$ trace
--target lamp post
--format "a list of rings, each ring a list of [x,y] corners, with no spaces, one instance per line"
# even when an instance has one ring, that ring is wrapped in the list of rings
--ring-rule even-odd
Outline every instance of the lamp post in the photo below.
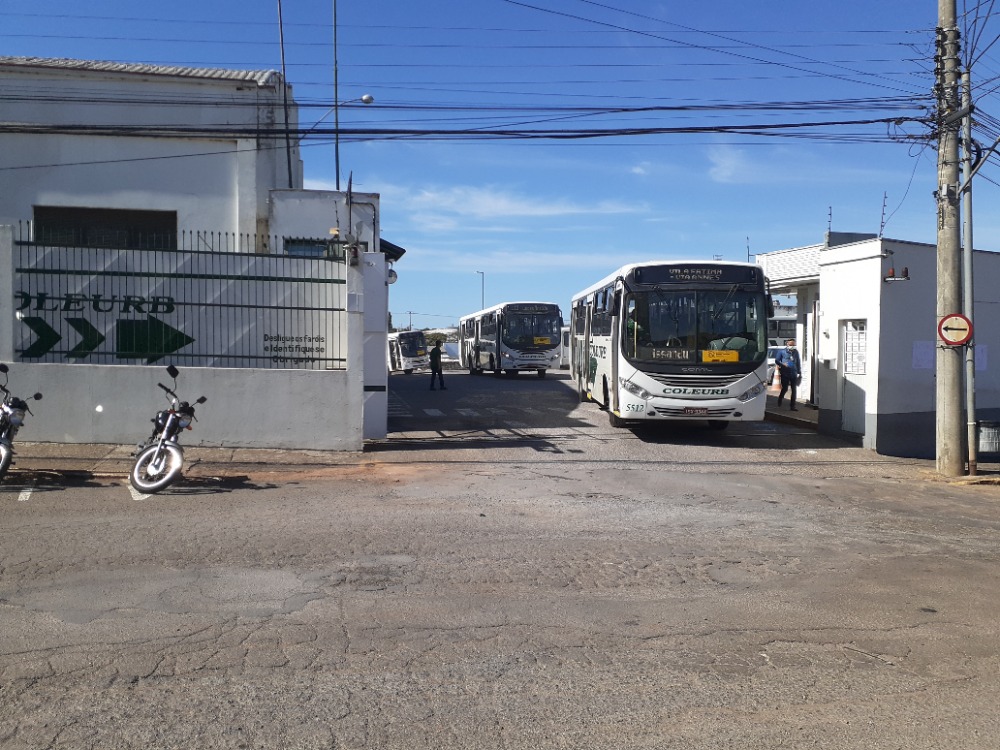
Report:
[[[485,271],[477,271],[475,272],[481,276],[481,309],[485,309]]]
[[[340,192],[340,165],[339,144],[340,140],[339,117],[339,89],[337,27],[337,0],[333,0],[333,39],[334,61],[334,104],[333,108],[335,123],[335,167],[336,173],[335,182],[336,190]],[[358,99],[364,104],[371,104],[375,99],[369,94],[365,94]]]
[[[339,146],[340,140],[339,117],[339,106],[341,103],[335,101],[334,107],[335,125],[335,159],[336,181],[336,190],[340,191],[340,161]],[[348,100],[348,102],[343,102],[344,104],[354,101],[359,101],[364,104],[370,104],[374,102],[374,97],[368,93],[355,100]]]

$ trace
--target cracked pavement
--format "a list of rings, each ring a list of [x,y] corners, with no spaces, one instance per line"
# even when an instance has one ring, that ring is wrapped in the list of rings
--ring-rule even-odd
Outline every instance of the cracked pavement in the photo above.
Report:
[[[62,485],[0,485],[0,748],[489,748],[991,748],[1000,747],[1000,687],[997,494],[994,486],[962,486],[928,480],[925,463],[887,460],[841,444],[778,427],[761,451],[733,434],[718,443],[552,434],[547,440],[457,447],[447,435],[404,450],[385,449],[333,467],[277,475],[262,468],[229,487],[196,480],[139,502],[113,477]]]

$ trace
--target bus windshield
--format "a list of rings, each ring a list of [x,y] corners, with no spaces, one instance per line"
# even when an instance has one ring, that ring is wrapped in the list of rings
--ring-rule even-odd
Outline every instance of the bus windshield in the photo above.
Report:
[[[502,337],[503,343],[510,347],[520,349],[550,349],[559,345],[561,334],[561,320],[558,310],[532,313],[526,312],[508,311],[504,318]]]
[[[625,298],[622,349],[624,356],[635,365],[646,364],[693,363],[708,364],[759,363],[765,359],[767,350],[767,308],[765,295],[759,291],[745,291],[735,284],[711,290],[657,290],[629,292]]]
[[[423,331],[408,332],[400,333],[398,337],[400,352],[402,356],[409,357],[424,356],[427,352],[426,340]]]

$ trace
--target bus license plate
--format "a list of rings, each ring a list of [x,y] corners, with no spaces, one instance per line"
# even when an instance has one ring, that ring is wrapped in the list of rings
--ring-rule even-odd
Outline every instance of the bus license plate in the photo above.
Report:
[[[709,410],[705,407],[685,407],[682,412],[686,415],[707,415]]]

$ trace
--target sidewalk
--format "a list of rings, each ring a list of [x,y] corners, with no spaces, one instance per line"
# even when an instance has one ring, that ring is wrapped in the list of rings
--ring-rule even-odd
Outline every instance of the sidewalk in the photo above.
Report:
[[[778,389],[772,386],[767,393],[767,401],[765,413],[765,420],[795,425],[814,430],[818,430],[818,408],[799,400],[796,404],[796,410],[792,412],[787,396],[783,404],[779,408],[777,400]]]
[[[184,475],[188,477],[208,476],[227,477],[250,473],[294,473],[338,466],[356,467],[364,454],[360,452],[320,451],[273,449],[216,448],[190,446],[185,448]],[[126,478],[132,467],[134,445],[40,443],[17,443],[15,447],[14,462],[10,477],[28,473],[42,475],[49,473],[67,477]]]

